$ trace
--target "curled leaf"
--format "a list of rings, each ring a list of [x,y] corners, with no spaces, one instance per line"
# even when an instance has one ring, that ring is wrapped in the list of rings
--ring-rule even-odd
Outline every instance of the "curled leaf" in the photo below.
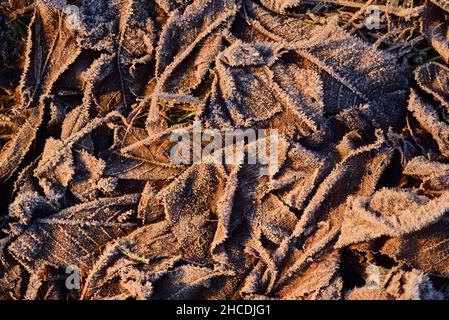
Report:
[[[348,214],[342,226],[342,231],[337,245],[341,247],[349,244],[374,239],[384,235],[393,236],[398,236],[414,232],[423,228],[431,224],[436,221],[449,211],[448,202],[449,194],[446,192],[436,199],[430,199],[426,197],[407,190],[382,189],[376,192],[372,197],[354,197],[349,199],[347,205],[349,207]]]
[[[445,7],[447,12],[441,10],[435,6],[428,6],[425,10],[423,14],[423,19],[422,30],[435,50],[441,55],[447,63],[449,60],[449,25],[447,22],[447,15],[449,11],[449,5],[443,1],[433,1],[438,4],[443,8]]]

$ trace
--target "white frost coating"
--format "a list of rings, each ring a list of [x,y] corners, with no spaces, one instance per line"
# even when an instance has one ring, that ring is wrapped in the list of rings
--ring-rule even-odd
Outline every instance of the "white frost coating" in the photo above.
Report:
[[[52,6],[59,9],[64,12],[66,16],[64,20],[65,22],[65,27],[71,31],[79,31],[82,25],[82,21],[80,12],[80,8],[78,6],[74,5],[67,4],[67,0],[43,0],[47,5]]]
[[[70,30],[75,31],[77,31],[81,29],[81,25],[82,25],[81,21],[80,8],[74,5],[68,5],[63,8],[64,13],[68,14],[67,15],[65,22],[66,27]]]

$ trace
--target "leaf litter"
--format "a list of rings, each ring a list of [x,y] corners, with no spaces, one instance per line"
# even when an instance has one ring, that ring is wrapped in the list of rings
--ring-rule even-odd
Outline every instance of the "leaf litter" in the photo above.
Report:
[[[381,25],[376,32],[363,27],[365,2],[349,1],[217,0],[90,1],[40,0],[0,3],[1,18],[28,24],[22,48],[5,55],[2,46],[0,72],[0,96],[0,183],[3,205],[0,214],[0,299],[436,299],[448,299],[449,125],[449,71],[448,4],[444,1],[400,1],[395,8],[385,1],[368,1],[380,8]],[[217,162],[173,163],[169,153],[176,144],[170,137],[180,130],[192,134],[197,123],[210,130],[262,128],[279,130],[278,169],[261,176],[262,164],[229,164]],[[64,285],[65,269],[75,266],[80,269],[80,290],[70,290]],[[8,79],[3,71],[13,59],[20,60],[21,77]],[[6,35],[17,37],[20,28],[8,22]],[[255,145],[244,142],[247,157]]]

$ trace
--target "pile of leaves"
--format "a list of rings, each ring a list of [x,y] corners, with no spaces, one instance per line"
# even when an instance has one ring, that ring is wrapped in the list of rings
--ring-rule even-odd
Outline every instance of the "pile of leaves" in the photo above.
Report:
[[[23,52],[23,73],[8,105],[0,110],[0,225],[0,299],[447,299],[449,294],[449,67],[449,6],[442,0],[408,2],[390,9],[391,3],[328,1],[311,13],[317,1],[293,0],[37,0],[0,3],[6,15],[31,14]],[[223,164],[217,161],[175,165],[170,159],[171,134],[181,128],[191,133],[196,122],[206,129],[269,128],[279,130],[279,168],[268,175],[260,175],[263,164]],[[377,37],[359,24],[368,4],[380,5],[384,37]],[[67,288],[67,270],[80,269],[80,289]],[[409,37],[391,31],[409,22]],[[421,45],[430,48],[416,60]]]

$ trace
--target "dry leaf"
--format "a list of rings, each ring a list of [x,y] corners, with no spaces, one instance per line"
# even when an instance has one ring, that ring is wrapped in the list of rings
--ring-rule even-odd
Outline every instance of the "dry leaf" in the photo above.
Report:
[[[447,22],[447,18],[449,10],[449,5],[442,1],[433,1],[442,7],[445,6],[447,13],[435,6],[428,6],[425,10],[423,14],[422,32],[423,32],[436,51],[441,55],[446,62],[449,62],[449,25]]]
[[[342,232],[338,242],[338,246],[342,247],[349,244],[374,239],[384,235],[393,236],[398,236],[414,232],[423,228],[431,224],[439,219],[449,211],[449,193],[445,192],[438,198],[432,199],[408,190],[382,189],[375,193],[372,197],[353,197],[349,199],[347,205],[349,208],[347,215],[342,227]]]
[[[279,13],[284,14],[289,13],[290,10],[293,9],[301,4],[301,0],[262,0],[261,2],[264,6],[273,11]]]
[[[448,279],[446,244],[449,195],[449,73],[447,65],[433,61],[438,58],[411,32],[406,45],[432,61],[417,67],[412,78],[408,51],[378,49],[390,46],[389,40],[381,36],[374,47],[353,33],[366,32],[357,26],[362,10],[352,16],[347,33],[331,15],[334,10],[351,10],[347,6],[329,5],[306,12],[311,4],[300,0],[102,0],[96,1],[36,0],[28,34],[18,100],[0,107],[0,186],[8,213],[0,216],[0,298],[15,299],[327,299],[442,299]],[[229,130],[266,129],[265,134],[277,132],[277,141],[257,134],[254,141],[244,140],[242,162],[222,163],[232,146],[220,146],[205,158],[211,141],[194,142],[195,150],[180,162],[173,155],[181,156],[178,141],[173,137],[182,131],[192,137],[198,127],[217,130],[223,143]],[[447,2],[434,0],[411,10],[413,23],[422,21],[422,34],[447,61]],[[269,144],[276,141],[277,165],[247,162],[253,154]],[[65,269],[72,264],[81,268],[81,290],[67,290]],[[401,10],[386,14],[391,37],[396,37],[392,24]],[[20,1],[7,9],[12,17],[29,3]]]
[[[170,138],[170,131],[157,137],[149,137],[145,130],[137,128],[116,127],[115,131],[115,136],[117,152],[112,153],[108,160],[105,175],[122,179],[149,180],[170,180],[177,176],[185,170],[185,167],[181,165],[175,165],[170,158],[170,151],[175,144]]]
[[[449,84],[449,68],[446,67],[438,63],[429,63],[422,66],[415,71],[415,76],[416,80],[422,89],[433,96],[438,101],[447,108],[449,108],[449,95],[447,91],[447,87]]]
[[[163,221],[158,223],[141,227],[119,240],[106,246],[104,252],[98,259],[86,278],[86,282],[82,291],[82,298],[87,299],[108,299],[120,295],[124,298],[132,297],[137,298],[149,298],[152,293],[152,283],[162,275],[172,268],[175,262],[180,261],[182,254],[179,245],[171,231],[171,225],[167,222]],[[140,281],[131,286],[126,280],[130,272],[135,273]],[[142,295],[143,288],[147,288],[147,294]]]
[[[449,125],[445,121],[441,119],[437,111],[430,103],[422,98],[412,89],[411,91],[408,109],[411,112],[418,122],[421,128],[427,132],[436,142],[440,151],[443,155],[448,156],[449,154],[449,147],[448,143],[449,133]]]
[[[431,226],[416,232],[404,236],[399,238],[393,238],[387,241],[382,249],[382,252],[404,263],[412,266],[428,274],[432,274],[440,276],[445,276],[449,275],[448,260],[449,255],[447,246],[448,232],[448,222],[443,218],[441,221]]]
[[[139,195],[128,195],[123,197],[113,198],[104,198],[70,207],[48,217],[34,220],[28,229],[8,246],[8,251],[32,273],[36,272],[46,265],[65,268],[71,265],[76,265],[85,273],[89,270],[103,249],[104,245],[113,240],[124,235],[134,228],[136,224],[125,222],[118,222],[117,217],[124,211],[127,206],[131,206],[137,203]]]
[[[227,175],[222,167],[213,165],[204,165],[201,164],[193,166],[175,180],[157,196],[163,201],[167,217],[173,226],[172,229],[175,236],[183,249],[186,258],[199,263],[204,263],[210,258],[211,252],[211,246],[214,236],[216,225],[217,206],[220,198],[225,192],[225,186]]]
[[[367,287],[356,288],[346,293],[345,299],[350,300],[437,300],[441,299],[441,295],[436,291],[434,289],[428,276],[417,270],[414,269],[410,271],[392,270],[388,272],[379,287]]]
[[[178,100],[183,101],[182,96],[189,95],[201,82],[205,76],[213,60],[222,48],[223,34],[224,30],[229,28],[239,7],[235,0],[198,0],[187,6],[184,10],[180,9],[173,12],[161,34],[156,56],[156,71],[157,83],[154,90],[147,124],[147,128],[151,128],[152,122],[156,121],[159,115],[160,95],[164,93],[174,94],[182,97]]]

